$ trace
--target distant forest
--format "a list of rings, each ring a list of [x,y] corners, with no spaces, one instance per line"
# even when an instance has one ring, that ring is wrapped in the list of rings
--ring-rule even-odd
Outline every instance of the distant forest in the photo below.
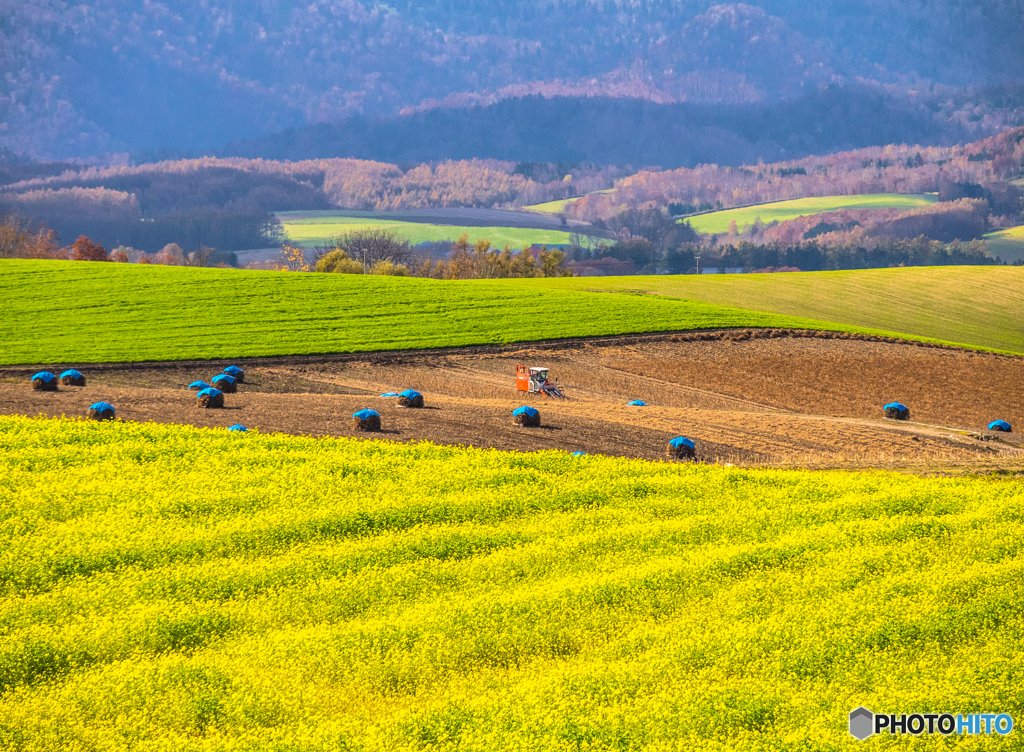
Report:
[[[9,165],[0,171],[0,211],[48,225],[66,244],[82,234],[110,248],[126,245],[151,254],[174,242],[189,254],[205,246],[227,251],[274,246],[281,242],[274,211],[342,208],[381,211],[435,207],[516,208],[545,201],[579,197],[564,208],[565,217],[592,223],[606,236],[610,232],[644,236],[661,247],[695,240],[652,227],[695,212],[803,197],[881,193],[938,193],[942,204],[915,211],[838,212],[812,225],[800,220],[748,229],[763,242],[849,244],[871,248],[885,238],[913,238],[919,235],[942,242],[977,239],[989,229],[1024,224],[1021,186],[1010,182],[1024,177],[1024,127],[976,142],[952,147],[890,145],[793,160],[728,167],[711,165],[667,170],[603,167],[584,163],[484,160],[443,161],[406,166],[373,161],[335,158],[288,162],[234,158],[207,158],[108,168],[88,168],[77,165]]]
[[[357,158],[411,165],[429,161],[489,158],[514,161],[581,162],[676,168],[706,164],[737,165],[784,160],[890,143],[949,144],[971,140],[984,123],[953,117],[956,104],[950,100],[924,96],[914,99],[892,95],[880,87],[834,86],[789,99],[739,104],[661,104],[641,99],[525,96],[469,109],[439,108],[391,118],[352,117],[333,124],[320,124],[229,145],[219,152],[224,156],[294,160],[329,158]],[[988,97],[1024,110],[1023,88],[989,92]]]
[[[1021,122],[1019,97],[980,88],[1020,83],[1024,75],[1024,18],[1020,0],[832,0],[672,1],[540,0],[264,0],[247,4],[231,0],[93,0],[87,3],[37,0],[0,3],[0,148],[39,158],[59,159],[167,148],[203,150],[319,123],[339,123],[354,145],[372,146],[376,118],[527,96],[624,98],[626,113],[595,113],[582,106],[583,121],[566,101],[546,120],[570,118],[549,144],[530,130],[514,136],[517,152],[468,151],[496,127],[498,144],[511,121],[493,113],[481,120],[457,111],[436,119],[395,121],[435,126],[398,150],[306,151],[301,157],[354,156],[401,163],[469,157],[675,166],[779,159],[781,147],[791,156],[902,141],[933,143],[917,109],[938,114],[940,131],[950,122],[965,129],[957,140],[976,139]],[[606,127],[631,125],[635,99],[664,104],[783,104],[779,109],[678,110],[695,124],[693,151],[672,149],[670,136],[650,155],[615,144]],[[831,85],[866,88],[893,97],[888,109],[875,111],[851,102],[837,118],[801,98]],[[707,152],[708,141],[721,127],[737,142],[723,154]],[[888,131],[869,133],[860,116],[888,112]],[[617,131],[624,143],[656,135],[666,121],[657,116],[650,131]],[[764,117],[777,122],[760,152],[757,122]],[[549,115],[514,104],[511,110],[530,120]],[[794,124],[792,145],[783,123]],[[444,145],[428,149],[439,136]]]

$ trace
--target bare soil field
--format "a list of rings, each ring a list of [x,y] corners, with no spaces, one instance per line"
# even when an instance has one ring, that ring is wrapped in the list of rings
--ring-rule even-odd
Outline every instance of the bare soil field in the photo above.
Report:
[[[747,465],[905,468],[917,471],[1024,471],[1024,436],[986,431],[987,423],[1000,418],[1024,430],[1024,358],[890,342],[795,336],[765,339],[733,331],[687,335],[628,337],[515,347],[239,361],[247,380],[219,411],[198,409],[194,394],[185,388],[191,380],[212,378],[228,362],[79,366],[89,380],[86,388],[63,387],[57,392],[33,392],[27,379],[35,369],[0,370],[0,414],[84,416],[89,405],[102,399],[115,405],[120,419],[225,427],[239,422],[262,431],[323,436],[352,436],[351,413],[368,406],[381,412],[383,431],[361,437],[534,451],[548,449],[663,460],[668,439],[681,434],[697,441],[698,461]],[[561,402],[515,391],[515,364],[545,365],[570,398]],[[424,393],[424,409],[403,408],[379,394],[408,388]],[[510,411],[525,403],[541,410],[541,428],[513,426]],[[882,404],[899,400],[910,407],[909,423],[882,419]],[[634,398],[646,401],[647,407],[626,407]]]

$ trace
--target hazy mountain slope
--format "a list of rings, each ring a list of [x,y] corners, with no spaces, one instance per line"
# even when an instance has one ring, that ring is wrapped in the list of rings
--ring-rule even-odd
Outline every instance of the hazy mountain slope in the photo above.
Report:
[[[433,160],[487,158],[521,161],[653,165],[667,168],[710,163],[735,165],[795,158],[888,143],[942,143],[966,140],[970,132],[952,127],[942,114],[878,91],[852,87],[815,90],[798,99],[729,105],[660,104],[633,99],[584,98],[535,96],[504,100],[488,106],[465,109],[438,108],[406,116],[383,119],[356,117],[337,124],[322,124],[229,145],[221,151],[222,155],[296,160],[332,157],[351,157],[407,164]]]
[[[801,2],[797,0],[761,0],[760,7],[746,4],[716,5],[708,0],[639,0],[632,2],[505,0],[397,0],[381,6],[349,0],[263,0],[257,4],[233,0],[103,0],[74,6],[57,0],[0,4],[0,149],[61,158],[113,149],[201,148],[355,114],[384,115],[425,103],[488,101],[526,93],[632,96],[664,102],[757,102],[792,96],[834,81],[868,80],[931,91],[932,84],[971,85],[1024,79],[1024,61],[1017,44],[1024,35],[1023,0],[930,0],[914,3],[891,0]]]

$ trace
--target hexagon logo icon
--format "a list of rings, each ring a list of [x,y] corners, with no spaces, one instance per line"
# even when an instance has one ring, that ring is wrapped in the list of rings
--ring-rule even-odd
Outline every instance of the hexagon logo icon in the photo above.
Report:
[[[849,717],[849,733],[859,740],[865,740],[873,734],[873,713],[862,706],[850,712]]]

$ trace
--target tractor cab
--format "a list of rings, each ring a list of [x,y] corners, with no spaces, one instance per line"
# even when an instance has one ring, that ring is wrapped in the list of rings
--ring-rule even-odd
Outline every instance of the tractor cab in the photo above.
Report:
[[[530,367],[520,364],[517,368],[517,390],[532,393],[538,393],[544,396],[563,396],[556,386],[548,380],[549,368],[543,367]]]

